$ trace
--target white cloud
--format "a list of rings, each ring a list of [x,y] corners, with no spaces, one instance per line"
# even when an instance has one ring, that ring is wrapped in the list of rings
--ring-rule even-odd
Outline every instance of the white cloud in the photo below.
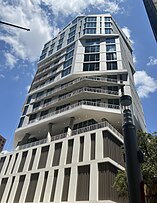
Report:
[[[136,71],[135,76],[134,74],[135,79],[135,83],[137,90],[138,93],[141,98],[148,97],[150,93],[152,93],[156,91],[157,89],[157,83],[154,78],[153,78],[150,76],[144,71]]]
[[[149,63],[148,61],[147,66],[150,66],[157,65],[157,58],[155,58],[152,56],[149,57]]]
[[[0,78],[4,78],[3,79],[6,77],[2,74],[0,74]]]
[[[130,41],[133,45],[134,43],[134,42],[131,38],[131,30],[127,27],[126,26],[122,28],[122,30],[127,37]]]
[[[19,75],[18,75],[14,77],[13,80],[18,81],[20,79]]]
[[[94,8],[98,10],[103,10],[103,12],[117,13],[121,11],[121,4],[124,0],[85,0],[37,0],[29,0],[25,1],[17,0],[12,1],[8,0],[0,0],[0,8],[1,6],[0,18],[1,20],[22,26],[32,30],[29,32],[7,26],[3,26],[3,29],[0,30],[0,40],[4,41],[9,47],[9,51],[12,55],[18,59],[26,60],[30,62],[34,62],[38,59],[44,43],[51,39],[59,30],[58,25],[58,21],[64,20],[64,17],[75,16],[86,12],[90,12],[90,8]],[[12,60],[11,68],[16,65],[14,60]]]
[[[10,67],[9,68],[9,69],[13,69],[13,68],[15,65],[17,61],[16,57],[12,54],[10,53],[4,53],[4,55],[6,59],[6,66]]]

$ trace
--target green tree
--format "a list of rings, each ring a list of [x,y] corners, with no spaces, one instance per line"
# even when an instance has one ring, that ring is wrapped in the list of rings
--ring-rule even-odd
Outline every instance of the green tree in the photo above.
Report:
[[[157,133],[151,133],[153,134],[148,133],[138,132],[138,138],[139,146],[142,151],[144,155],[144,162],[141,166],[142,173],[145,186],[145,192],[146,196],[157,196]],[[127,183],[127,178],[126,171],[123,171],[119,170],[115,179],[114,186],[118,193],[120,197],[126,198],[128,194]],[[147,201],[149,202],[153,202],[153,200],[151,201]]]

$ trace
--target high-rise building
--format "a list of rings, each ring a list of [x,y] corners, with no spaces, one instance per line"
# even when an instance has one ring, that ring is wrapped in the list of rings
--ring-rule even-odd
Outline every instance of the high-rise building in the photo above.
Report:
[[[138,129],[145,131],[146,129],[141,103],[135,89],[133,76],[135,72],[130,41],[115,22],[109,13],[108,15],[101,15],[79,16],[62,29],[57,36],[45,44],[39,61],[37,70],[24,105],[22,110],[23,112],[17,129],[15,133],[14,143],[15,151],[6,155],[1,156],[0,163],[0,202],[6,203],[23,202],[31,203],[43,202],[47,203],[54,202],[102,202],[106,203],[117,202],[127,202],[119,198],[113,186],[114,178],[118,169],[124,170],[123,158],[121,148],[123,144],[121,113],[119,99],[122,94],[127,94],[132,96],[133,100],[132,110],[135,123]]]
[[[157,42],[157,0],[143,0],[146,10],[151,26],[156,40]]]
[[[0,137],[0,152],[3,150],[6,140],[1,134]]]

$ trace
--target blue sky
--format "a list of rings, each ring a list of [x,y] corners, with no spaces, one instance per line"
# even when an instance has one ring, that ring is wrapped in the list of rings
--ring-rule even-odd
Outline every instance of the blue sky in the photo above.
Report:
[[[139,1],[133,0],[63,0],[0,0],[0,6],[1,10],[0,15],[0,20],[23,26],[31,29],[31,31],[29,32],[5,26],[0,25],[0,133],[8,140],[4,148],[11,151],[13,142],[14,132],[17,127],[21,113],[21,110],[25,100],[29,86],[35,73],[37,66],[37,61],[41,52],[44,43],[52,38],[70,21],[78,15],[88,14],[111,13],[116,21],[133,43],[135,65],[137,71],[135,77],[136,86],[142,102],[148,131],[151,132],[157,131],[156,121],[157,113],[156,103],[157,99],[157,44],[154,38],[142,0]]]

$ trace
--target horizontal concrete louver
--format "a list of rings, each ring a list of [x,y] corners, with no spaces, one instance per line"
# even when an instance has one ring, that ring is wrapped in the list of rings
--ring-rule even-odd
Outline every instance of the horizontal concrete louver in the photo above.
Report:
[[[38,169],[44,168],[46,166],[47,158],[49,150],[49,146],[44,146],[46,147],[42,147],[41,152],[40,158],[38,166]]]
[[[23,170],[23,169],[26,159],[28,152],[29,151],[24,151],[22,154],[22,158],[20,164],[18,171],[18,172],[22,172]]]
[[[0,203],[1,201],[6,187],[7,181],[8,183],[8,178],[3,178],[1,182],[0,189]]]
[[[78,166],[78,172],[77,187],[76,197],[76,201],[85,201],[89,200],[89,196],[90,180],[90,165],[86,165],[84,166]]]
[[[16,192],[14,199],[13,203],[14,202],[19,203],[20,198],[21,194],[25,179],[25,175],[21,175],[19,179],[19,181]]]
[[[28,189],[27,192],[26,198],[25,202],[33,202],[35,193],[38,180],[39,174],[40,173],[33,173],[35,174],[31,174],[31,176]]]
[[[29,166],[28,170],[32,170],[33,165],[36,153],[36,149],[33,149],[32,152],[32,154]]]
[[[58,166],[59,165],[61,152],[62,146],[62,142],[58,143],[56,143],[55,146],[55,150],[53,160],[52,166]]]

